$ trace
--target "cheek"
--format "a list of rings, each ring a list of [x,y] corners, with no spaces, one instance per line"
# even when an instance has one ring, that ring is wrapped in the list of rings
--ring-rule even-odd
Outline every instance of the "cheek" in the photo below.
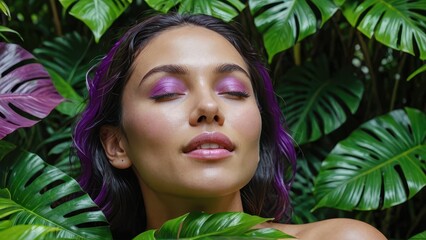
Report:
[[[123,123],[129,143],[130,151],[133,152],[148,154],[152,152],[159,151],[159,149],[169,147],[171,139],[170,134],[180,125],[182,125],[182,117],[180,113],[172,110],[155,109],[151,106],[141,106],[134,109],[131,114],[124,115]]]
[[[244,137],[241,138],[250,142],[252,148],[254,146],[251,144],[259,144],[261,132],[262,125],[261,116],[257,106],[253,107],[250,107],[236,115],[234,121],[232,121],[233,128]]]

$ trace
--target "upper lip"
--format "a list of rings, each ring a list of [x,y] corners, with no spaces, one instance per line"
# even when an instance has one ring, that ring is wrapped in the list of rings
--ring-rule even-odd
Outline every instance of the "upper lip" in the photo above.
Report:
[[[227,136],[221,133],[217,132],[207,132],[199,135],[190,140],[190,142],[183,148],[183,152],[186,153],[190,152],[199,148],[201,145],[210,143],[219,145],[220,147],[225,149],[229,151],[233,151],[235,147],[235,146]]]

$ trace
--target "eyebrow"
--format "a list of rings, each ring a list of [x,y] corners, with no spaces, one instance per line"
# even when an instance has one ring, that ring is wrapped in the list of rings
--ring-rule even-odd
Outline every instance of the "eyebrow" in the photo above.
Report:
[[[248,72],[240,66],[236,64],[220,64],[215,70],[215,72],[220,73],[229,73],[237,71],[237,72],[241,72],[247,76],[249,79],[250,77],[250,76]]]
[[[139,85],[147,78],[152,75],[156,73],[162,72],[166,73],[173,74],[183,75],[188,73],[189,71],[187,67],[183,65],[180,65],[168,64],[166,65],[162,65],[155,67],[150,70],[143,76],[141,81],[140,81]],[[236,64],[232,64],[226,63],[220,65],[216,67],[214,71],[217,73],[222,73],[241,72],[247,76],[249,78],[251,77],[250,76],[248,72],[240,66]]]
[[[156,73],[163,72],[173,74],[178,74],[182,75],[188,73],[188,69],[185,67],[181,65],[175,65],[169,64],[167,65],[161,65],[153,68],[146,73],[143,77],[139,84],[139,85],[147,78],[152,75]]]

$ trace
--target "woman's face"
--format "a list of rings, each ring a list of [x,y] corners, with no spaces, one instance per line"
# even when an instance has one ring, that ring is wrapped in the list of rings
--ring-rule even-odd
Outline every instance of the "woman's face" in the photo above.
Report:
[[[134,69],[124,89],[122,100],[122,135],[119,141],[125,155],[125,161],[130,161],[144,190],[184,197],[215,197],[238,192],[253,176],[259,160],[259,143],[261,131],[261,118],[248,73],[249,69],[236,49],[222,36],[205,28],[193,26],[184,26],[167,30],[152,39],[136,58],[133,65]]]

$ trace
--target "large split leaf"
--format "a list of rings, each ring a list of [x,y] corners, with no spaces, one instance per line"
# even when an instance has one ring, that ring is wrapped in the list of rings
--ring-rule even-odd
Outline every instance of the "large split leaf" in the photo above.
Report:
[[[226,212],[213,214],[209,214],[200,212],[191,212],[180,217],[170,220],[163,224],[159,230],[151,230],[138,235],[135,240],[144,239],[217,239],[272,239],[291,238],[293,237],[275,229],[268,228],[262,229],[250,229],[258,224],[263,223],[270,219],[255,216],[240,212]]]
[[[15,44],[0,43],[0,139],[8,134],[21,127],[28,127],[33,125],[50,113],[51,110],[63,100],[61,96],[56,91],[47,72],[41,64],[35,62],[34,57],[26,50]]]
[[[112,24],[127,8],[131,4],[132,0],[60,0],[61,3],[65,10],[71,7],[69,13],[73,16],[82,21],[90,28],[95,38],[95,41],[98,42],[99,40]]]
[[[308,36],[314,34],[317,30],[319,21],[321,25],[331,18],[338,8],[332,1],[313,0],[309,1],[318,9],[321,14],[321,19],[317,19],[315,12],[308,3],[308,0],[271,0],[267,1],[261,0],[249,0],[249,5],[251,12],[255,18],[255,25],[262,34],[269,61],[271,61],[275,54],[292,47],[297,42],[302,40]]]
[[[282,106],[284,114],[295,141],[300,144],[314,141],[338,128],[345,121],[348,112],[354,113],[358,108],[363,92],[363,85],[349,70],[343,69],[331,75],[327,59],[323,56],[312,62],[308,62],[302,66],[290,69],[284,78],[283,82],[277,89],[277,94],[281,96],[286,102]]]
[[[426,60],[426,1],[422,0],[369,0],[363,1],[351,0],[347,0],[341,7],[344,15],[351,25],[357,27],[357,29],[370,38],[374,36],[376,40],[389,47],[409,53],[413,55],[416,53],[414,49],[418,49],[421,60]]]
[[[167,13],[170,9],[177,6],[179,13],[192,13],[205,14],[217,17],[222,19],[225,21],[229,21],[238,15],[241,10],[246,6],[238,0],[212,0],[208,1],[190,0],[146,0],[147,4],[153,8],[161,12]]]
[[[36,155],[16,148],[13,144],[4,141],[0,141],[0,151],[2,154],[0,157],[0,188],[7,188],[10,192],[10,201],[5,201],[10,205],[13,200],[16,213],[10,213],[9,219],[16,225],[22,225],[49,226],[59,230],[50,236],[56,238],[86,239],[90,238],[105,239],[111,239],[110,232],[105,217],[88,195],[83,192],[76,181],[56,168],[47,164]],[[0,195],[0,199],[6,199],[4,193]],[[0,210],[5,205],[0,200]],[[50,232],[53,228],[47,228]]]
[[[316,208],[327,207],[349,210],[360,210],[383,209],[402,203],[412,197],[426,185],[426,114],[415,109],[406,108],[405,110],[395,110],[383,116],[378,117],[363,124],[346,139],[338,143],[323,163],[315,184],[315,193],[317,201]]]

